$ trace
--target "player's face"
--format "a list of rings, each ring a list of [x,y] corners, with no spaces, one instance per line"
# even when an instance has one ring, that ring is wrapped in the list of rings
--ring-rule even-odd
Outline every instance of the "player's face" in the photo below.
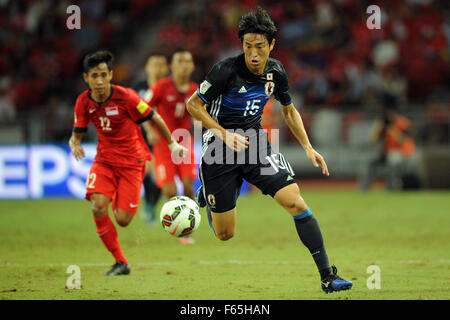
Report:
[[[167,76],[169,70],[167,61],[166,57],[162,56],[156,56],[156,55],[149,58],[146,65],[146,69],[147,75],[151,75],[157,80],[159,80]]]
[[[177,76],[190,77],[190,76],[194,70],[194,64],[192,54],[189,52],[178,52],[174,54],[174,55],[171,62],[171,70],[174,76]]]
[[[112,71],[108,68],[107,64],[103,62],[89,70],[88,73],[84,73],[83,76],[85,81],[89,86],[89,87],[96,95],[101,96],[105,95],[109,90],[111,80],[113,75]]]
[[[261,34],[248,33],[243,36],[243,49],[245,57],[245,61],[248,69],[255,74],[262,74],[271,51],[272,51],[275,43],[275,39],[274,38],[270,44],[265,36]]]

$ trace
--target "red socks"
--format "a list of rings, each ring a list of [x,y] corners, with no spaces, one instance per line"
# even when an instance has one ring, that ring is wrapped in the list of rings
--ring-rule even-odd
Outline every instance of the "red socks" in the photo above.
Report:
[[[99,236],[103,242],[105,246],[111,253],[114,257],[116,261],[120,261],[128,264],[126,259],[120,246],[118,239],[118,235],[115,227],[108,214],[103,217],[99,218],[94,218],[95,223],[97,227],[97,232]]]

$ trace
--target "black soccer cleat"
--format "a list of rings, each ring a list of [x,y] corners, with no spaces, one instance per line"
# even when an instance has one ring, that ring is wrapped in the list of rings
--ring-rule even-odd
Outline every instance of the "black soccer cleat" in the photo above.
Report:
[[[352,282],[341,278],[337,275],[337,268],[333,265],[331,266],[332,270],[332,274],[331,274],[323,279],[322,278],[321,285],[322,289],[326,294],[338,291],[348,290],[352,288]]]
[[[123,262],[119,261],[115,263],[109,271],[105,273],[105,277],[106,276],[127,275],[130,274],[130,269],[129,265]]]
[[[201,185],[197,190],[195,194],[195,197],[196,201],[200,208],[202,208],[206,206],[206,200],[203,193],[203,188]]]

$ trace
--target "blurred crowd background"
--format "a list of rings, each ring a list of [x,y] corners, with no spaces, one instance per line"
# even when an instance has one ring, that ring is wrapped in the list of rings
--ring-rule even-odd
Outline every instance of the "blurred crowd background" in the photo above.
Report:
[[[449,1],[425,0],[380,1],[336,0],[273,1],[259,0],[98,0],[94,1],[36,0],[0,0],[0,143],[43,142],[66,142],[70,137],[73,120],[73,108],[76,97],[86,88],[81,76],[81,60],[86,53],[100,49],[107,49],[115,54],[114,83],[132,87],[145,77],[144,66],[149,53],[157,51],[166,53],[168,57],[175,48],[184,47],[192,52],[197,67],[192,79],[200,83],[213,64],[223,58],[241,52],[241,44],[237,36],[237,24],[242,14],[258,5],[268,10],[278,27],[277,42],[272,55],[283,63],[288,73],[295,104],[300,111],[313,143],[338,159],[345,153],[346,167],[336,163],[337,171],[344,175],[361,154],[361,150],[373,150],[369,136],[373,121],[380,116],[387,96],[396,104],[398,111],[411,121],[413,136],[419,150],[434,146],[449,148],[450,144],[450,67],[450,5]],[[77,4],[81,10],[81,30],[69,30],[66,26],[67,6]],[[381,8],[381,30],[369,30],[366,24],[369,14],[365,10],[374,3]],[[274,126],[281,128],[282,144],[289,145],[295,141],[278,117],[279,107],[274,106],[271,118]]]

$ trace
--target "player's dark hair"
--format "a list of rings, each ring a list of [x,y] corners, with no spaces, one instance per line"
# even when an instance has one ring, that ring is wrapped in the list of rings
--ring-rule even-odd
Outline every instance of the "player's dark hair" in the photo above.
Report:
[[[265,10],[259,6],[257,8],[249,12],[242,17],[239,23],[238,28],[238,36],[242,42],[245,34],[250,33],[261,34],[265,36],[270,44],[274,38],[276,33],[277,29],[273,21],[266,10]]]
[[[90,69],[95,67],[99,65],[101,63],[106,63],[109,70],[111,71],[112,69],[112,62],[114,59],[114,57],[112,53],[106,50],[101,50],[103,51],[98,51],[86,55],[83,61],[83,69],[85,73],[88,73]]]
[[[179,47],[177,48],[172,52],[170,60],[170,64],[172,62],[174,57],[176,53],[186,52],[190,52],[189,50],[183,47]]]

